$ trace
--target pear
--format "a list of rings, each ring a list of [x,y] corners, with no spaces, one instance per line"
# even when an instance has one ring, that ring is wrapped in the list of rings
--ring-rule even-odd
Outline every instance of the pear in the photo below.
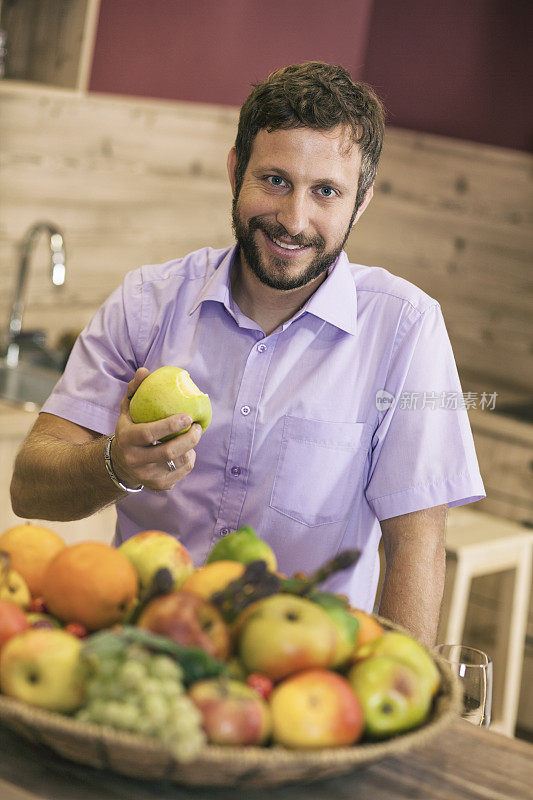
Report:
[[[260,538],[250,526],[245,526],[229,534],[215,544],[208,556],[206,562],[208,564],[217,561],[226,560],[235,561],[245,564],[258,560],[264,560],[269,570],[274,572],[277,568],[276,556],[268,544]]]
[[[337,628],[338,638],[334,661],[332,667],[335,669],[344,666],[352,656],[356,643],[359,626],[358,620],[349,612],[347,602],[337,595],[326,592],[318,592],[314,591],[310,598],[317,603],[326,611]]]

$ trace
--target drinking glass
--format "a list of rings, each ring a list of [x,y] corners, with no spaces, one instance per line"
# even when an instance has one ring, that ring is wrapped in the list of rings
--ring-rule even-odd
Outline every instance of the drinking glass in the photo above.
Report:
[[[443,658],[450,666],[452,670],[459,678],[462,685],[463,695],[463,709],[461,716],[473,724],[482,727],[489,727],[491,716],[493,671],[493,666],[490,657],[482,651],[471,647],[461,645],[441,644],[434,648],[435,652]]]

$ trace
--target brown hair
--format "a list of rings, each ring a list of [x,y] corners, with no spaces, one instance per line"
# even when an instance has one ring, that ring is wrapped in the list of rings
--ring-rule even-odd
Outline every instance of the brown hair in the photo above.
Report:
[[[355,83],[348,72],[343,67],[330,65],[322,62],[307,62],[302,64],[288,66],[271,73],[263,83],[253,84],[253,89],[241,108],[235,145],[236,151],[236,196],[239,193],[256,135],[262,128],[270,132],[279,129],[308,127],[320,130],[328,130],[340,124],[350,126],[352,133],[352,140],[359,145],[362,158],[356,201],[356,209],[360,205],[375,178],[384,136],[384,107],[370,87],[362,83]]]

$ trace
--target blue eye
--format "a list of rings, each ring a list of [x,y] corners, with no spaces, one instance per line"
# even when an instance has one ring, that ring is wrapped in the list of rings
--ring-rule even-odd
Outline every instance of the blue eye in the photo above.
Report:
[[[320,192],[322,197],[328,198],[334,196],[335,192],[335,190],[328,186],[324,186],[319,188],[319,192]]]
[[[271,175],[273,176],[267,176],[267,180],[271,185],[276,186],[281,186],[285,183],[283,178],[280,178],[282,177],[275,175]]]

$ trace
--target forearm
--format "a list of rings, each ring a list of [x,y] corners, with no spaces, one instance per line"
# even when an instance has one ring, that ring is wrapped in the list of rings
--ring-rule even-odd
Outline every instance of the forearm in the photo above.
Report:
[[[11,484],[11,497],[14,513],[24,518],[61,521],[81,519],[118,500],[124,493],[113,484],[105,468],[104,459],[105,436],[82,443],[72,443],[43,433],[26,443],[17,457]]]
[[[429,509],[426,524],[426,536],[420,541],[420,535],[414,531],[410,525],[409,514],[397,519],[402,533],[385,541],[386,568],[379,609],[381,615],[405,627],[427,645],[432,646],[435,642],[443,593],[445,576],[445,550],[444,543],[445,507],[439,512],[440,519],[435,517],[435,509]],[[418,524],[424,512],[418,512]]]

